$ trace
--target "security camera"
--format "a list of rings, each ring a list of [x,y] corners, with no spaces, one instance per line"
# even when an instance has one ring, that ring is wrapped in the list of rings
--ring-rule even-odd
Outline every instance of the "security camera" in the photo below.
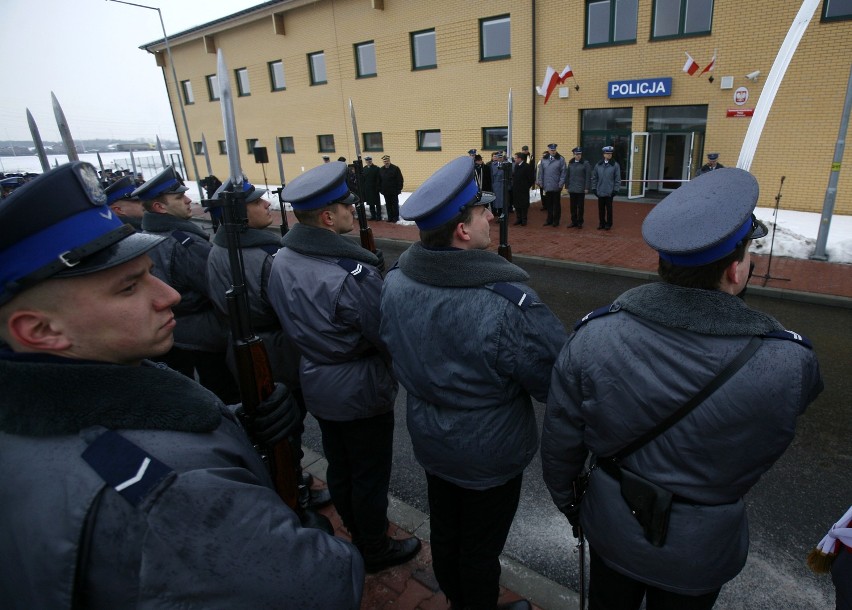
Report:
[[[745,75],[745,78],[752,81],[752,82],[756,82],[760,74],[760,70],[757,70]]]

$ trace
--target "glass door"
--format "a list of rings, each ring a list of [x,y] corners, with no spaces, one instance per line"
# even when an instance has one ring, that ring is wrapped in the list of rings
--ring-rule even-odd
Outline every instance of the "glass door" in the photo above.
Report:
[[[633,199],[644,197],[646,192],[647,166],[649,133],[645,132],[635,132],[631,134],[629,173],[627,189],[627,195],[628,199]]]

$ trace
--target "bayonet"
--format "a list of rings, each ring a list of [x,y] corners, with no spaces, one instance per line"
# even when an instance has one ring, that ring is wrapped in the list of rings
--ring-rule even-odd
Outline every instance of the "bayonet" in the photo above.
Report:
[[[280,227],[282,238],[289,230],[289,224],[287,216],[287,212],[285,202],[282,195],[284,187],[286,186],[284,169],[283,167],[282,152],[279,138],[275,138],[275,146],[280,182],[279,188],[275,191],[278,196],[281,216],[282,220]]]
[[[356,159],[354,163],[359,200],[357,204],[358,218],[360,233],[360,238],[362,247],[374,253],[376,252],[376,248],[372,230],[367,223],[362,184],[362,172],[363,166],[361,156],[361,150],[359,140],[359,134],[357,126],[354,106],[350,97],[349,102],[349,106],[354,142]]]
[[[135,181],[137,173],[137,168],[134,156],[132,146],[129,151],[130,155],[131,164],[133,175],[133,180]]]
[[[101,157],[99,152],[96,153],[96,154],[99,165],[100,166],[102,179],[105,178],[105,168]]]
[[[156,137],[156,141],[157,149],[158,149],[162,164],[164,168],[167,166],[166,160],[162,145],[160,141],[158,134]]]
[[[53,92],[51,92],[53,109],[60,135],[66,150],[66,154],[70,162],[79,160],[76,147],[74,142],[66,119],[58,100]]]
[[[43,171],[46,172],[51,169],[41,137],[36,123],[30,111],[26,110],[28,124],[36,151]]]
[[[511,147],[512,137],[513,103],[512,92],[510,88],[508,100],[508,118],[507,141],[507,151],[502,168],[503,172],[503,207],[499,221],[499,234],[500,242],[498,246],[498,254],[506,260],[511,262],[512,258],[511,248],[508,242],[508,211],[510,192],[510,184],[513,166]]]

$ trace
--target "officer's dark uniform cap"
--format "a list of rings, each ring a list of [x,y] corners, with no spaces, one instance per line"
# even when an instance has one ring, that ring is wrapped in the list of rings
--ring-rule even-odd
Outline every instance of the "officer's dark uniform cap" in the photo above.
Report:
[[[574,148],[573,147],[572,152],[575,154],[581,154],[583,153],[583,149],[579,146]]]
[[[472,158],[465,156],[449,162],[433,174],[409,197],[402,207],[401,216],[407,220],[414,220],[420,230],[431,230],[443,225],[454,218],[470,205],[486,205],[492,203],[496,198],[493,193],[480,191],[474,175]]]
[[[162,237],[138,233],[118,218],[107,205],[107,199],[93,166],[84,162],[73,162],[55,168],[24,185],[0,203],[0,304],[7,302],[24,290],[48,278],[81,276],[117,266],[138,257],[163,241]]]
[[[719,153],[709,153],[707,156],[709,160],[717,160],[719,156]]]
[[[183,178],[179,175],[173,166],[168,166],[163,170],[137,188],[131,195],[142,200],[152,200],[161,195],[166,194],[180,194],[190,190],[184,184]]]
[[[750,173],[738,168],[725,168],[702,175],[683,185],[656,205],[643,222],[642,233],[647,244],[658,251],[660,258],[674,265],[686,267],[702,266],[717,261],[734,252],[738,245],[745,240],[763,237],[767,234],[767,227],[752,215],[759,197],[758,183]]]
[[[107,205],[111,205],[116,201],[123,199],[131,199],[138,200],[138,197],[134,197],[132,194],[136,189],[136,184],[130,176],[125,176],[111,184],[104,190],[107,197]]]
[[[246,194],[245,203],[251,203],[258,200],[267,192],[266,189],[257,188],[244,178],[243,180],[242,189]],[[213,196],[214,199],[224,198],[225,191],[230,191],[232,183],[229,179],[217,189]]]
[[[307,211],[321,208],[334,203],[349,205],[359,202],[358,196],[350,191],[346,182],[347,166],[344,162],[334,161],[316,167],[295,178],[284,189],[282,193],[283,200],[290,203],[296,211]]]

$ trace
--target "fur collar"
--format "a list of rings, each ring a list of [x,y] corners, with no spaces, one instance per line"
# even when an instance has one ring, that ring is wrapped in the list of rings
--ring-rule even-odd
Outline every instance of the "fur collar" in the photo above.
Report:
[[[209,236],[202,228],[192,221],[176,217],[169,214],[161,214],[145,211],[143,217],[142,226],[145,231],[156,233],[171,232],[178,230],[188,233],[192,233],[209,241]]]
[[[353,259],[374,266],[378,265],[378,258],[371,252],[363,248],[351,239],[343,237],[331,231],[297,222],[282,240],[282,245],[304,255]]]
[[[220,425],[222,404],[215,395],[192,380],[164,366],[146,361],[139,367],[77,361],[53,357],[7,356],[0,358],[0,385],[3,389],[0,401],[0,430],[12,434],[29,436],[69,435],[96,424],[111,429],[171,430],[193,432],[210,432]]]
[[[399,266],[405,275],[418,282],[434,286],[453,287],[475,287],[497,282],[524,282],[530,278],[525,271],[492,252],[481,250],[439,249],[426,249],[421,242],[416,242],[399,257]]]
[[[783,326],[771,316],[749,308],[742,299],[718,290],[708,290],[682,287],[662,282],[658,282],[631,289],[619,296],[615,303],[624,310],[641,318],[669,327],[682,329],[701,334],[723,336],[761,335],[773,331],[784,330]]]
[[[265,245],[276,245],[280,247],[282,242],[282,238],[274,233],[270,231],[251,228],[246,228],[240,235],[240,248],[246,248],[257,247]],[[212,243],[223,248],[227,248],[227,232],[222,228],[212,237]]]

